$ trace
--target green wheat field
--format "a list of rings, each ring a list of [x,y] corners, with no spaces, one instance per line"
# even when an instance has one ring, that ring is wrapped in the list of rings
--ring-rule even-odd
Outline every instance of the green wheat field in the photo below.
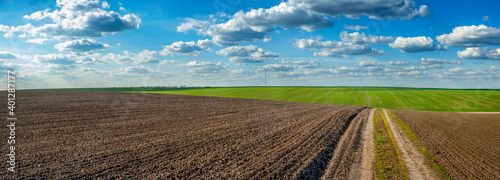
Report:
[[[442,111],[479,112],[493,112],[500,111],[500,90],[462,90],[440,89],[424,89],[402,88],[366,87],[235,87],[233,88],[209,88],[178,90],[156,91],[146,91],[150,93],[179,94],[184,95],[207,96],[259,99],[285,101],[327,104],[354,105],[363,105],[375,107],[395,109],[408,109],[419,110]]]
[[[203,88],[92,88],[70,89],[58,89],[62,90],[95,91],[129,92],[138,93],[150,93],[171,94],[201,96],[207,96],[258,99],[284,101],[326,104],[349,105],[363,105],[380,108],[421,110],[434,111],[459,112],[500,112],[500,90],[480,89],[438,89],[416,88],[378,87],[205,87]]]

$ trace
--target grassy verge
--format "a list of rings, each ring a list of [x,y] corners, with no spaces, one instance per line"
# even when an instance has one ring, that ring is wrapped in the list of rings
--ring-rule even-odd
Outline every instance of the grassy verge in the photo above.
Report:
[[[450,175],[446,170],[445,168],[438,164],[436,159],[435,158],[420,142],[417,138],[416,136],[406,124],[406,123],[389,110],[387,110],[387,112],[392,119],[394,121],[400,126],[404,133],[417,147],[420,152],[425,156],[427,164],[437,173],[437,175],[444,179],[453,179]]]
[[[388,128],[387,123],[383,117],[380,109],[377,109],[374,114],[374,122],[375,154],[375,172],[377,179],[408,179],[408,171],[405,166],[398,149],[395,143],[393,138],[391,138],[391,132]]]

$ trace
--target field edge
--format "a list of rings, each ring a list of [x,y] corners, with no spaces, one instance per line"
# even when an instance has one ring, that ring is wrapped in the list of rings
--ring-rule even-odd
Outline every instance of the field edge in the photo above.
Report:
[[[403,133],[417,148],[424,157],[425,157],[427,165],[441,178],[444,179],[449,179],[449,180],[453,179],[449,173],[447,172],[445,168],[438,163],[436,159],[427,149],[427,148],[422,145],[416,136],[412,131],[406,124],[405,122],[398,117],[391,111],[388,109],[386,109],[387,113],[397,125],[401,128]]]

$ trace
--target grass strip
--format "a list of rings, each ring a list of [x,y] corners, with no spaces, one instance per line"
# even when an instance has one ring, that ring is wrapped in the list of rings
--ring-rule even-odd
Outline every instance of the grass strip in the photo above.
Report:
[[[374,122],[375,154],[375,171],[377,179],[408,179],[408,171],[405,166],[398,149],[392,136],[392,132],[389,130],[388,125],[383,115],[378,108],[374,114]]]

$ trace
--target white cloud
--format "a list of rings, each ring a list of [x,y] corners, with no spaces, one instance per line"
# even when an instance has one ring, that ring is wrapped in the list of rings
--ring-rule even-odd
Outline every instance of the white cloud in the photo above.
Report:
[[[472,69],[460,67],[456,67],[458,68],[451,69],[443,73],[445,75],[474,75],[478,74],[478,72]]]
[[[133,56],[131,56],[131,60],[136,64],[154,63],[158,63],[159,61],[155,56],[159,55],[157,51],[151,51],[146,49],[136,54],[129,54]]]
[[[122,70],[120,71],[123,71],[127,73],[138,74],[147,74],[154,73],[153,71],[147,68],[142,65],[138,66],[132,66],[120,69]]]
[[[105,9],[109,9],[110,8],[110,4],[106,1],[105,0],[102,4],[102,8]]]
[[[491,71],[498,71],[498,68],[497,67],[493,65],[493,66],[490,67],[486,70]]]
[[[356,67],[349,67],[343,66],[336,69],[338,71],[356,71],[360,68]]]
[[[368,27],[359,25],[344,25],[344,28],[348,30],[351,30],[358,31],[362,29],[368,29]]]
[[[99,43],[92,39],[81,39],[79,40],[67,41],[62,43],[56,44],[54,47],[60,51],[80,52],[84,52],[98,50],[108,49],[110,46],[107,44],[103,44]]]
[[[260,71],[280,72],[287,72],[292,71],[296,68],[295,67],[291,65],[275,64],[269,64],[262,66],[256,68]]]
[[[71,39],[85,37],[100,37],[107,33],[117,33],[127,29],[139,28],[141,21],[137,15],[133,14],[127,14],[123,16],[113,11],[108,11],[101,9],[100,1],[76,0],[58,0],[57,5],[60,9],[52,11],[48,9],[35,12],[29,15],[24,16],[25,19],[40,21],[40,20],[49,19],[52,23],[36,27],[29,24],[10,28],[7,32],[25,32],[29,33],[33,36],[38,35],[44,37],[53,37],[57,39]],[[105,7],[107,2],[104,2],[102,6]]]
[[[478,47],[470,47],[466,49],[467,50],[457,52],[457,56],[460,58],[467,59],[500,59],[500,48],[496,48]]]
[[[185,22],[181,23],[181,25],[177,26],[177,32],[185,32],[192,31],[192,30],[197,32],[200,34],[202,34],[204,30],[205,30],[209,27],[210,23],[210,22],[207,21],[203,21],[190,18],[185,18]]]
[[[250,46],[233,46],[217,51],[217,54],[229,57],[230,61],[234,62],[245,63],[257,63],[262,62],[265,60],[269,60],[269,59],[278,57],[278,55],[277,54],[272,52],[266,51],[253,45],[248,45]]]
[[[348,57],[352,55],[378,55],[385,53],[382,51],[371,48],[369,45],[365,44],[360,45],[354,44],[348,42],[332,41],[321,41],[313,39],[297,39],[294,46],[302,50],[321,50],[321,52],[315,52],[313,56],[337,57]]]
[[[440,64],[431,64],[433,65],[429,65],[425,66],[425,69],[429,70],[438,69],[445,68]]]
[[[398,76],[420,76],[426,74],[425,72],[418,70],[414,70],[416,71],[402,71],[394,72],[391,74]]]
[[[334,25],[334,24],[331,20],[324,16],[304,9],[289,5],[288,3],[283,2],[268,9],[258,8],[260,9],[253,9],[247,12],[240,11],[231,16],[231,19],[224,23],[217,24],[213,24],[204,29],[207,21],[200,21],[188,19],[186,23],[181,24],[177,29],[182,32],[190,30],[194,30],[205,35],[211,36],[214,44],[221,45],[233,45],[245,42],[255,42],[264,39],[270,39],[266,36],[278,26],[285,29],[293,29],[297,28],[305,30],[309,32],[330,27]],[[195,25],[195,22],[198,22],[202,25]]]
[[[0,51],[0,60],[12,59],[16,59],[17,57],[17,56],[7,51]]]
[[[228,69],[226,65],[224,63],[220,62],[216,63],[208,62],[194,61],[192,61],[186,64],[182,64],[179,66],[183,67],[187,67],[191,68],[188,72],[196,76],[205,76],[208,74],[217,74],[225,71]]]
[[[418,9],[413,0],[372,0],[368,1],[364,0],[334,0],[336,1],[328,0],[289,0],[288,3],[300,7],[324,14],[334,17],[339,17],[343,15],[348,18],[352,18],[356,19],[363,15],[365,15],[372,19],[397,19],[395,18],[411,19],[417,17],[423,17],[430,14],[427,5],[421,5]]]
[[[27,40],[28,43],[37,44],[41,45],[45,43],[45,41],[49,41],[48,40],[47,38],[33,38],[35,39],[31,39]]]
[[[9,38],[9,37],[13,37],[14,36],[13,32],[8,32],[4,34],[4,37]]]
[[[421,58],[421,64],[426,65],[443,64],[463,64],[463,62],[462,61],[450,60],[445,60],[430,58]]]
[[[291,61],[281,60],[282,64],[289,64],[297,66],[301,68],[311,69],[315,69],[321,67],[322,65],[318,61],[312,60],[305,60],[295,61]]]
[[[359,32],[349,33],[347,31],[343,31],[340,35],[342,41],[350,42],[354,44],[366,44],[370,43],[377,44],[382,44],[389,43],[393,41],[393,37],[379,36],[370,36],[372,35],[367,36],[365,33],[361,33],[361,35]]]
[[[436,37],[437,40],[442,44],[451,46],[464,47],[476,46],[489,45],[500,45],[500,30],[499,28],[484,26],[486,25],[481,25],[477,26],[473,25],[471,26],[465,26],[455,27],[452,32],[453,33],[448,34],[444,34]]]
[[[410,66],[412,67],[406,67],[402,68],[403,70],[408,71],[410,71],[423,70],[428,69],[424,66],[419,66],[421,67],[414,66]]]
[[[273,39],[270,35],[266,35],[263,40],[263,42],[269,42],[273,40]]]
[[[162,65],[175,64],[179,62],[176,60],[165,60],[160,63]]]
[[[75,65],[71,64],[49,64],[44,66],[44,70],[40,71],[44,73],[44,74],[51,75],[67,75],[70,73],[75,73],[71,70],[73,70],[77,67]]]
[[[85,54],[87,59],[91,62],[106,62],[127,63],[131,62],[135,64],[139,64],[158,63],[159,61],[157,57],[156,57],[159,53],[156,51],[151,51],[146,49],[138,53],[133,53],[128,51],[124,51],[122,56],[121,54],[109,53],[105,55],[102,55],[98,53],[89,54]]]
[[[402,37],[398,37],[393,43],[389,43],[389,45],[393,48],[399,49],[402,51],[400,52],[412,53],[429,51],[440,50],[447,50],[447,47],[445,46],[438,45],[434,42],[432,38],[423,36],[420,36],[416,37],[408,37],[406,38]]]
[[[363,67],[374,67],[385,66],[384,64],[376,62],[364,61],[362,61],[358,63],[358,66]]]
[[[410,64],[409,63],[405,61],[388,61],[388,65],[397,66],[402,66]]]
[[[29,37],[30,36],[25,33],[18,35],[18,37],[23,38]]]
[[[10,70],[14,69],[14,70],[19,68],[23,68],[24,69],[23,67],[18,64],[10,63],[0,63],[0,71]]]
[[[35,55],[34,58],[36,62],[52,64],[57,64],[66,65],[73,64],[77,61],[76,60],[73,55],[69,54],[49,54],[45,55]]]
[[[79,69],[81,70],[79,71],[86,73],[94,75],[101,75],[108,74],[108,72],[102,71],[98,69],[90,67],[83,67]]]
[[[194,41],[186,42],[181,41],[175,42],[170,45],[164,46],[164,50],[160,51],[160,55],[165,55],[163,56],[170,55],[175,55],[196,56],[200,56],[202,52],[208,50],[208,48],[201,44],[207,43],[207,42],[203,40],[199,40],[196,44]]]

